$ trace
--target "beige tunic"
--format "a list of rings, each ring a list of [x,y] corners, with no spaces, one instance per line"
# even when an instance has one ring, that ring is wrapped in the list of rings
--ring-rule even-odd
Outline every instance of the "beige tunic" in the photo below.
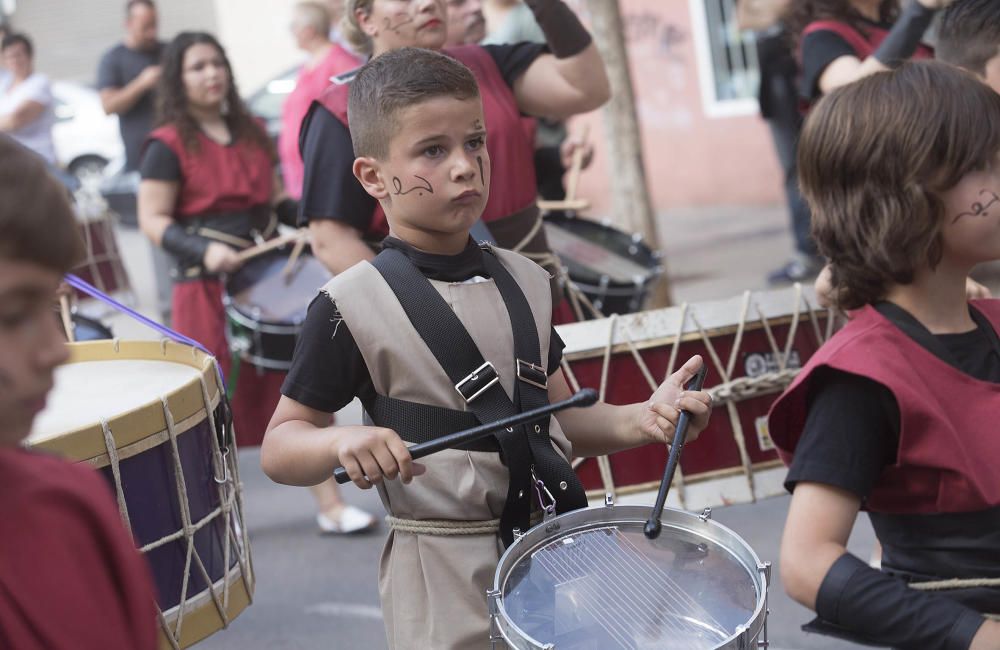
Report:
[[[489,625],[486,597],[503,546],[497,535],[432,536],[391,530],[380,563],[380,593],[389,646],[394,649],[482,649],[489,646]],[[466,405],[426,345],[413,328],[389,286],[373,266],[364,262],[335,277],[325,288],[338,307],[358,345],[379,395],[461,410]],[[507,493],[508,473],[496,453],[447,450],[420,460],[429,470],[406,486],[395,480],[379,488],[385,508],[397,518],[478,521],[500,518]],[[515,379],[513,341],[509,317],[493,280],[475,283],[431,282],[463,323],[485,359],[494,363],[505,391],[512,396]],[[493,249],[524,291],[536,320],[543,362],[547,359],[551,327],[551,303],[547,272],[516,253]],[[565,458],[571,458],[570,445],[553,417],[549,428],[554,445]]]

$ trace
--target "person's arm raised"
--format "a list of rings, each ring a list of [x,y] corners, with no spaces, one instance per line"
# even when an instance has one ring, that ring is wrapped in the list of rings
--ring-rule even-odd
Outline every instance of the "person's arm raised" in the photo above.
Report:
[[[545,36],[552,53],[539,56],[514,83],[513,89],[520,109],[526,114],[561,119],[600,108],[610,97],[610,85],[603,61],[589,34],[576,15],[562,0],[526,0]]]
[[[873,54],[862,61],[854,56],[842,56],[831,62],[819,77],[818,86],[822,93],[826,94],[838,87],[848,84],[875,73],[888,70],[909,59],[917,49],[937,10],[947,7],[954,0],[916,0],[907,6],[893,26],[889,33]]]

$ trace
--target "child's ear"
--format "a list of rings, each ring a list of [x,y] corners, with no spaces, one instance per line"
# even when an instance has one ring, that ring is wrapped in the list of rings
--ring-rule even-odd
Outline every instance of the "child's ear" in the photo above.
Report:
[[[376,199],[383,199],[388,197],[389,193],[385,183],[382,177],[379,163],[375,158],[369,157],[357,157],[353,164],[353,173],[367,193]]]

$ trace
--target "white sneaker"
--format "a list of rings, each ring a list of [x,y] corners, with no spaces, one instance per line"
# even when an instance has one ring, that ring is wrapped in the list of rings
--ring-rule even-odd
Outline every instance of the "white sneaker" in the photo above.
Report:
[[[322,533],[327,534],[349,534],[373,529],[377,524],[377,520],[375,516],[351,505],[346,505],[341,508],[317,514],[316,521]]]

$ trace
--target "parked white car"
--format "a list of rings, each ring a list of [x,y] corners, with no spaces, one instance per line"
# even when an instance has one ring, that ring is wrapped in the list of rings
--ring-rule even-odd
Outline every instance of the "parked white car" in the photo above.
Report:
[[[124,149],[119,132],[117,116],[105,114],[97,91],[82,84],[57,80],[52,86],[56,122],[53,128],[53,137],[58,163],[82,182],[94,184],[100,179],[108,163],[116,159],[124,159]]]

